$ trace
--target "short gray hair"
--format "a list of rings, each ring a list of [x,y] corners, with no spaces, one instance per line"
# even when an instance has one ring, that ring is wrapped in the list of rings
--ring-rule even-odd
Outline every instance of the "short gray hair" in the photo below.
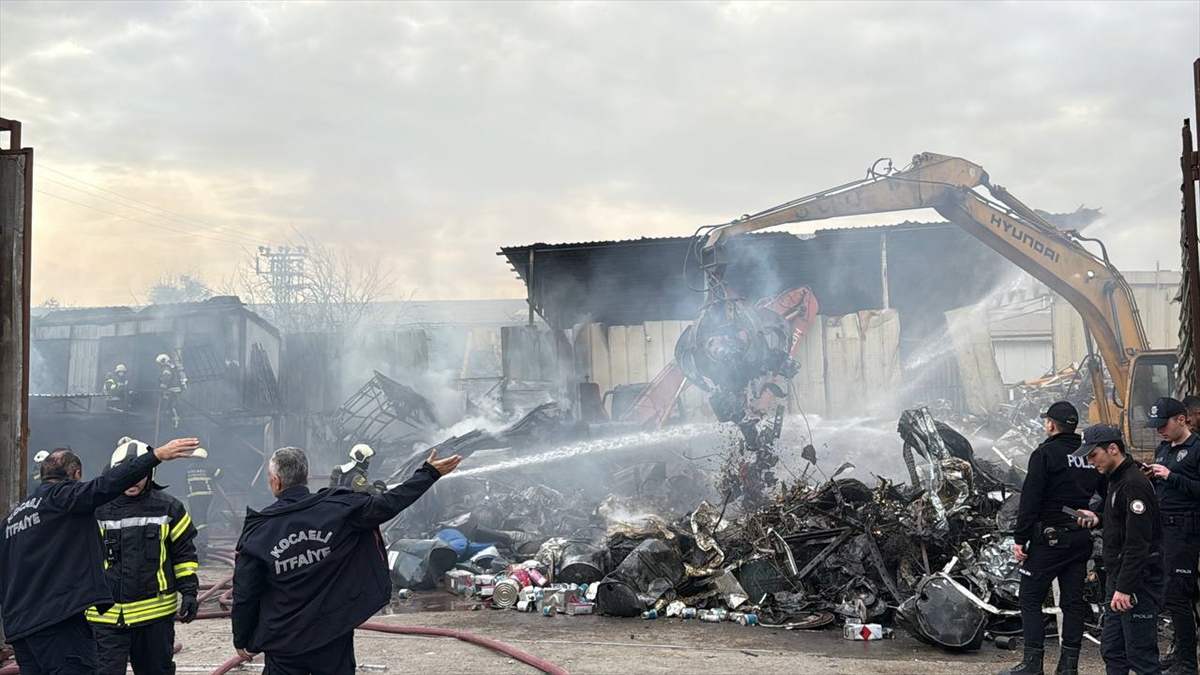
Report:
[[[282,489],[298,485],[307,485],[309,469],[307,456],[302,449],[294,447],[286,447],[275,450],[268,461],[268,472],[280,478]]]

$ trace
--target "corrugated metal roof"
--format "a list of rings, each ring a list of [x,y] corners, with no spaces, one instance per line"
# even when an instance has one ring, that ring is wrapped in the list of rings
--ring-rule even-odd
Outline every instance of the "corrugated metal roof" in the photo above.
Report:
[[[100,325],[124,322],[145,318],[174,318],[219,313],[245,313],[248,319],[255,322],[276,337],[280,336],[278,329],[268,321],[251,310],[235,296],[218,296],[197,302],[150,305],[137,309],[124,306],[57,309],[36,318],[37,324],[41,326],[66,325]]]
[[[734,290],[748,298],[765,297],[802,284],[813,289],[825,314],[834,315],[884,307],[883,248],[888,252],[887,302],[892,307],[928,307],[936,312],[970,303],[994,284],[1000,269],[1009,264],[961,229],[949,223],[906,222],[898,225],[819,230],[806,236],[776,231],[755,233],[731,239],[725,246],[726,280]],[[703,299],[703,279],[696,261],[692,237],[664,237],[605,242],[584,242],[503,247],[500,252],[531,291],[537,311],[553,325],[563,328],[578,323],[638,324],[648,320],[684,320],[694,318]],[[530,281],[531,253],[534,278]]]

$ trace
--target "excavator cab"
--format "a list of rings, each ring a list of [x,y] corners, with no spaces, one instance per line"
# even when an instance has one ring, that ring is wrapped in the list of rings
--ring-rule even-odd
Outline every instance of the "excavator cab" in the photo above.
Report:
[[[1155,430],[1144,426],[1150,408],[1158,398],[1178,395],[1176,370],[1177,356],[1174,351],[1154,350],[1141,352],[1132,358],[1130,368],[1129,389],[1125,397],[1126,404],[1120,415],[1120,426],[1126,439],[1131,456],[1140,461],[1152,460],[1155,449],[1159,441]]]

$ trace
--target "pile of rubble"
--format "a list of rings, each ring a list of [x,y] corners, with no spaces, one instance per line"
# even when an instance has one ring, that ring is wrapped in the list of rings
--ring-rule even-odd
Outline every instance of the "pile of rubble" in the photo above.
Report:
[[[874,486],[842,475],[854,466],[845,463],[826,478],[806,447],[807,469],[767,503],[742,515],[727,514],[730,504],[702,501],[688,513],[672,517],[671,505],[695,477],[666,475],[659,463],[646,462],[619,473],[615,482],[627,488],[596,503],[543,485],[508,487],[489,482],[485,494],[456,494],[457,502],[441,504],[465,515],[446,520],[425,520],[424,538],[399,538],[389,548],[395,585],[408,590],[444,586],[451,592],[491,607],[574,615],[595,613],[623,617],[670,617],[791,628],[816,628],[839,622],[854,640],[887,636],[883,625],[900,624],[919,639],[950,649],[978,649],[986,634],[1018,633],[1018,569],[1011,552],[1017,498],[1012,471],[1004,463],[977,456],[965,438],[923,409],[905,411],[898,425],[908,483],[876,477]]]

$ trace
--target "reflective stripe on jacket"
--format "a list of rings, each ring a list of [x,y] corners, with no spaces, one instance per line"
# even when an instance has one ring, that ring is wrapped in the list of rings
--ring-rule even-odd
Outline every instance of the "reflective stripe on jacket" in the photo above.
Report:
[[[177,593],[196,595],[198,588],[198,564],[194,541],[196,530],[189,515],[181,502],[163,491],[150,488],[135,497],[124,496],[97,510],[96,515],[105,548],[105,577],[115,601],[113,607],[101,614],[94,606],[86,611],[87,620],[95,624],[133,626],[170,616],[177,610]]]

